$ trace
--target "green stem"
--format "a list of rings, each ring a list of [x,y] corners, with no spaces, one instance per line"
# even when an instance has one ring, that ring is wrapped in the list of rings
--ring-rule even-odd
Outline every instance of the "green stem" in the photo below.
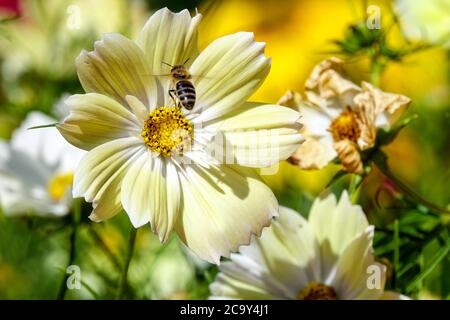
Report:
[[[393,239],[394,245],[394,280],[395,282],[394,284],[396,287],[397,283],[398,274],[400,267],[400,247],[399,222],[397,218],[394,222],[394,235]]]
[[[384,64],[380,62],[378,57],[377,55],[373,55],[371,59],[371,82],[374,86],[379,87],[380,85],[381,75],[384,70]]]
[[[127,249],[125,262],[124,265],[120,279],[118,292],[117,297],[117,299],[123,299],[125,296],[126,291],[128,287],[128,272],[130,264],[133,254],[135,243],[137,231],[133,226],[130,232],[130,236]]]
[[[400,180],[392,173],[387,164],[386,157],[382,152],[378,157],[374,157],[373,160],[378,169],[389,179],[395,184],[397,188],[401,190],[407,196],[418,203],[436,212],[444,214],[450,214],[450,209],[440,207],[431,202],[424,198]]]
[[[99,246],[103,251],[105,254],[111,261],[115,268],[119,271],[122,269],[121,264],[114,254],[109,248],[105,242],[103,241],[101,237],[96,230],[93,227],[88,229],[93,239]]]
[[[73,265],[76,255],[76,240],[77,236],[78,228],[81,218],[81,203],[80,199],[75,199],[73,205],[72,221],[72,225],[69,242],[69,258],[68,262],[67,267]],[[67,281],[69,276],[66,271],[68,269],[66,268],[64,276],[58,292],[57,299],[62,300],[64,299],[67,291]]]
[[[355,174],[350,174],[350,176],[349,193],[351,200],[352,203],[356,204],[358,201],[360,190],[359,186],[360,186],[363,179],[363,177],[359,175]]]

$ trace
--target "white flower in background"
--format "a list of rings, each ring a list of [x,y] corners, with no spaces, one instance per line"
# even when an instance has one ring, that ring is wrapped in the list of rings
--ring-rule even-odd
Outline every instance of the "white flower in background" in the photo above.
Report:
[[[293,210],[282,207],[278,218],[272,223],[271,227],[263,231],[261,238],[254,238],[250,246],[241,246],[239,254],[231,254],[231,261],[222,263],[219,274],[210,286],[211,299],[300,299],[309,300],[394,299],[406,298],[395,293],[384,291],[386,267],[374,260],[372,245],[374,232],[374,227],[369,224],[360,206],[351,204],[345,190],[338,202],[333,194],[314,202],[307,220]]]
[[[174,229],[183,242],[200,257],[210,262],[219,263],[221,256],[229,256],[230,251],[236,251],[240,245],[249,243],[252,234],[259,234],[277,213],[277,202],[272,192],[249,167],[269,166],[289,157],[298,147],[302,140],[298,112],[285,107],[246,102],[264,80],[270,69],[270,60],[264,56],[264,44],[255,42],[252,33],[238,33],[217,39],[199,54],[197,50],[197,29],[201,15],[192,18],[187,10],[176,14],[162,8],[150,17],[136,43],[119,34],[107,34],[95,44],[94,52],[83,51],[77,59],[78,76],[87,94],[71,96],[66,102],[71,107],[71,113],[58,128],[62,135],[72,144],[89,152],[81,161],[74,178],[74,197],[83,197],[95,207],[90,217],[93,221],[102,221],[112,217],[124,208],[135,228],[150,223],[153,231],[159,235],[161,241],[165,241]],[[187,62],[197,94],[196,106],[190,111],[175,106],[168,92],[172,82],[169,77],[151,76],[169,74],[170,68],[162,62],[173,65]],[[225,164],[206,150],[212,146],[222,147],[223,141],[228,146],[235,164]],[[261,131],[266,134],[254,135]],[[224,139],[212,139],[219,136]]]
[[[402,29],[406,37],[411,40],[419,40],[426,41],[430,43],[443,46],[449,49],[450,47],[450,0],[395,0],[395,9],[401,23]]]
[[[55,128],[47,128],[28,130],[28,128],[39,125],[55,123],[57,121],[39,112],[31,112],[20,126],[13,134],[11,141],[0,141],[0,204],[5,216],[32,214],[43,216],[63,216],[69,212],[72,201],[71,190],[74,170],[81,157],[85,152],[70,145],[61,137],[55,134]]]
[[[0,51],[4,60],[3,69],[4,80],[8,83],[25,72],[32,70],[56,79],[73,77],[75,72],[73,64],[67,62],[73,60],[86,43],[104,33],[119,30],[125,31],[138,20],[142,21],[136,14],[137,9],[142,10],[141,5],[138,9],[137,1],[115,0],[35,0],[35,1],[20,1],[21,14],[20,18],[2,25],[2,37],[0,37]],[[11,98],[16,98],[11,93]],[[13,84],[10,89],[14,89]]]
[[[300,109],[304,126],[302,132],[307,139],[290,159],[304,169],[319,169],[325,166],[335,158],[339,157],[346,171],[362,174],[363,168],[360,152],[374,146],[377,128],[389,127],[388,114],[395,112],[399,107],[407,106],[410,102],[409,98],[401,95],[384,92],[367,82],[362,82],[361,88],[341,75],[344,62],[337,58],[330,58],[322,62],[314,68],[306,83],[306,100],[302,100],[301,95],[290,91],[277,102],[295,109]]]

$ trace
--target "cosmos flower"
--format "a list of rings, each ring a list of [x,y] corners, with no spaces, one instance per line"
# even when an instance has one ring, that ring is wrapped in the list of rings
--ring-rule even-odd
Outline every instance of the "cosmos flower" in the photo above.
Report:
[[[369,224],[360,206],[351,204],[345,190],[338,203],[333,194],[315,200],[307,220],[293,210],[282,207],[278,218],[272,223],[271,227],[263,231],[261,238],[254,238],[250,245],[241,247],[239,254],[231,254],[231,261],[222,263],[220,270],[210,288],[212,299],[291,299],[314,300],[387,299],[403,299],[407,298],[392,292],[384,291],[386,276],[386,267],[375,261],[372,247],[374,227]]]
[[[279,100],[279,104],[289,106],[295,109],[300,108],[304,125],[303,132],[306,140],[290,159],[304,169],[319,169],[325,166],[337,156],[341,161],[345,171],[362,174],[363,168],[360,152],[374,146],[378,128],[389,127],[387,115],[391,114],[401,107],[407,106],[410,102],[409,98],[401,95],[384,92],[367,82],[362,82],[361,88],[341,75],[344,62],[337,58],[330,58],[322,62],[314,68],[306,83],[305,100],[297,93],[290,91]]]
[[[33,214],[43,216],[63,216],[69,212],[72,201],[71,190],[74,170],[81,157],[85,152],[70,145],[61,137],[54,134],[54,129],[47,128],[31,131],[27,129],[37,125],[55,123],[55,120],[39,112],[32,112],[28,116],[14,133],[11,142],[0,141],[0,204],[5,215],[14,215]]]
[[[430,43],[443,46],[448,49],[450,48],[450,16],[448,13],[450,9],[450,0],[418,0],[414,1],[404,0],[395,0],[394,5],[401,23],[402,30],[407,38],[410,40],[417,40],[426,41]]]
[[[187,10],[175,14],[166,9],[161,9],[152,15],[135,43],[120,34],[106,34],[101,41],[96,42],[92,52],[83,51],[76,61],[79,78],[87,94],[71,96],[66,102],[71,108],[70,114],[57,128],[70,143],[89,152],[82,160],[75,173],[73,195],[93,203],[93,211],[90,217],[93,221],[102,221],[110,218],[124,209],[135,228],[150,223],[152,229],[164,242],[174,229],[181,240],[199,256],[210,262],[219,263],[221,256],[227,256],[241,245],[250,243],[251,234],[259,234],[277,213],[277,202],[272,192],[252,169],[271,165],[290,156],[302,141],[298,112],[289,108],[246,102],[264,80],[270,69],[270,60],[264,56],[264,44],[255,42],[252,33],[237,33],[219,38],[199,54],[197,47],[197,28],[202,15],[191,16]],[[196,91],[196,103],[191,111],[177,105],[168,92],[173,86],[170,77],[165,76],[172,70],[167,65],[184,64],[189,68]],[[221,152],[209,152],[210,148]]]

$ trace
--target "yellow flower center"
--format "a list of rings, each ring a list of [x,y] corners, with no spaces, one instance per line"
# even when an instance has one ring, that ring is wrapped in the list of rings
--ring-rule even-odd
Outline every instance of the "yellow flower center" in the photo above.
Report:
[[[334,289],[334,288],[325,285],[320,283],[312,282],[308,285],[308,286],[299,291],[297,298],[300,300],[337,300],[337,295]]]
[[[144,123],[141,135],[146,145],[153,151],[160,153],[163,157],[167,157],[173,154],[180,154],[193,143],[193,126],[185,117],[180,108],[161,107],[154,110],[149,114],[148,118]]]
[[[67,190],[72,186],[73,180],[73,173],[69,173],[55,176],[49,182],[47,186],[47,190],[50,197],[53,201],[57,201],[61,200],[64,196]]]
[[[330,130],[332,134],[333,138],[336,142],[341,141],[347,139],[356,143],[361,133],[361,129],[360,128],[357,120],[357,116],[355,112],[349,108],[343,112],[337,118],[333,120],[330,126]]]

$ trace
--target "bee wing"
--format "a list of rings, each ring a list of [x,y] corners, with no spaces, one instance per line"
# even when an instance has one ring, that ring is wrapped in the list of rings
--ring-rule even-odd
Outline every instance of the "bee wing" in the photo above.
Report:
[[[192,75],[192,79],[196,80],[209,79],[214,79],[213,77],[209,77],[202,75]]]
[[[159,75],[153,74],[141,74],[141,76],[148,77],[166,78],[171,78],[172,75],[170,74],[163,74]]]

